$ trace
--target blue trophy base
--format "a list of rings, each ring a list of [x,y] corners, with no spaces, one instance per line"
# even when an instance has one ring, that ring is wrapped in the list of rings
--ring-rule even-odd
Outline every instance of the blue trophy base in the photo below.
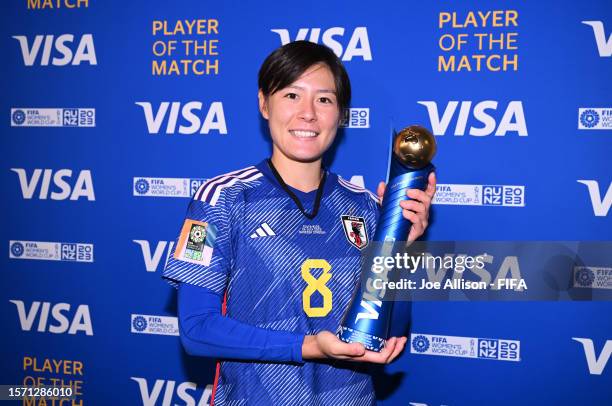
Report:
[[[351,327],[340,326],[336,334],[341,341],[348,343],[353,343],[358,342],[364,345],[365,349],[372,351],[379,352],[385,347],[386,341],[384,338],[378,337],[371,334],[350,328]]]

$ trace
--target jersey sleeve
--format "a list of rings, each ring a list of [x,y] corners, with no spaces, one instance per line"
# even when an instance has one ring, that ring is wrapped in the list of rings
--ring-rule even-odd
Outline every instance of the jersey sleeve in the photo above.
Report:
[[[181,344],[189,355],[228,359],[251,360],[274,362],[291,362],[302,363],[302,345],[305,334],[256,327],[222,315],[222,297],[212,291],[186,283],[181,283],[178,290],[178,314]]]
[[[229,272],[234,257],[232,253],[233,228],[231,224],[229,208],[231,204],[223,198],[219,199],[212,204],[194,197],[190,203],[178,237],[175,241],[161,277],[177,289],[180,282],[183,282],[205,288],[221,295],[225,289]]]

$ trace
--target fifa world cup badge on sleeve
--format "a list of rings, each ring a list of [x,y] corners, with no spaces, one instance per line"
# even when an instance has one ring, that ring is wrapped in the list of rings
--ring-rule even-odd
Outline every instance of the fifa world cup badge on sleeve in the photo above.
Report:
[[[190,219],[186,219],[183,225],[174,255],[175,259],[195,264],[207,266],[210,265],[213,251],[214,243],[216,236],[216,228],[213,224]]]

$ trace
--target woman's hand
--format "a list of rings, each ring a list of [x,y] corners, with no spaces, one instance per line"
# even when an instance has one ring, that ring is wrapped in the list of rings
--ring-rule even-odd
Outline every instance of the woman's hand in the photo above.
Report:
[[[418,189],[407,189],[405,194],[413,200],[404,200],[399,203],[402,209],[403,217],[412,222],[412,226],[406,241],[414,241],[420,237],[424,232],[428,225],[429,211],[436,189],[436,182],[435,171],[429,174],[427,190],[424,192]],[[381,203],[382,202],[386,186],[384,182],[380,182],[377,190],[377,194]]]
[[[403,350],[407,340],[407,337],[392,337],[387,340],[385,348],[379,352],[369,351],[360,343],[346,343],[337,338],[334,334],[328,331],[323,331],[315,335],[309,335],[305,337],[302,347],[302,359],[323,359],[327,358],[359,362],[366,362],[382,364],[387,364],[393,361]]]

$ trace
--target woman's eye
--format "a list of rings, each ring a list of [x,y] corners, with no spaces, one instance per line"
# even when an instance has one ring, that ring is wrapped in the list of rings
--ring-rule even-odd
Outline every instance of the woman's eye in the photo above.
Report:
[[[327,97],[322,97],[319,99],[322,103],[326,104],[330,104],[333,103],[333,100]]]
[[[293,100],[297,98],[299,96],[295,93],[289,93],[284,96],[287,98]]]

